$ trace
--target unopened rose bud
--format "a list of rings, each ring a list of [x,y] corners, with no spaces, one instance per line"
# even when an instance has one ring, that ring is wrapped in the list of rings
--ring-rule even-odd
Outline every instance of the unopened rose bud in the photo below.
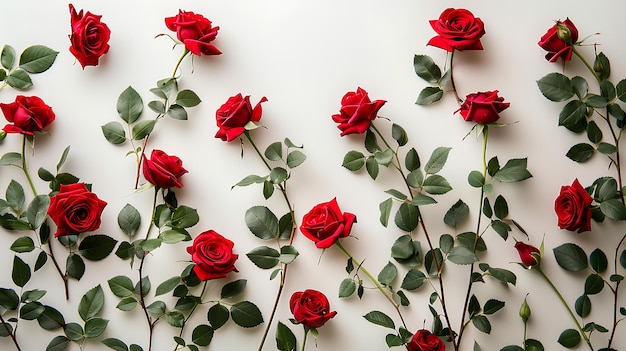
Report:
[[[7,133],[4,131],[0,131],[0,142],[2,142],[6,137]]]
[[[531,314],[531,310],[527,302],[526,298],[525,298],[520,308],[519,313],[520,316],[525,324],[526,324]]]
[[[561,40],[569,44],[571,44],[571,39],[572,37],[570,29],[565,25],[559,22],[558,24],[557,22],[557,37]]]

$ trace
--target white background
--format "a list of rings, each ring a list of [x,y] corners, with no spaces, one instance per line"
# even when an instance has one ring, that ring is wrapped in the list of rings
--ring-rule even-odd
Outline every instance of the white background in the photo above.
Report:
[[[131,84],[147,102],[156,80],[169,76],[182,50],[159,33],[169,33],[162,18],[175,15],[179,8],[205,15],[221,28],[215,43],[224,55],[186,59],[181,68],[180,88],[195,90],[204,102],[190,110],[189,121],[164,120],[158,123],[149,145],[180,157],[189,173],[183,177],[184,188],[176,191],[180,203],[197,208],[201,218],[192,235],[212,228],[235,242],[238,272],[227,279],[249,279],[245,298],[257,303],[267,319],[278,283],[244,257],[247,251],[264,244],[249,232],[243,220],[246,208],[265,204],[278,213],[286,211],[279,197],[265,201],[258,186],[231,189],[232,185],[248,174],[265,174],[264,166],[245,141],[242,160],[240,143],[215,140],[215,110],[233,94],[251,95],[253,104],[266,95],[262,123],[266,128],[252,132],[260,148],[286,137],[303,146],[307,161],[293,171],[288,187],[298,220],[313,206],[336,197],[342,210],[357,214],[358,222],[344,245],[375,274],[390,260],[390,245],[401,232],[392,225],[385,229],[378,221],[378,204],[387,197],[383,190],[400,186],[400,178],[390,169],[382,169],[378,180],[373,182],[365,172],[354,174],[341,167],[343,155],[351,149],[363,150],[361,136],[341,137],[330,116],[338,111],[342,95],[360,86],[369,92],[371,98],[388,101],[378,114],[404,126],[424,162],[437,146],[453,147],[443,174],[455,189],[437,200],[441,203],[424,209],[432,236],[454,232],[442,222],[444,212],[460,198],[470,205],[471,217],[462,230],[474,230],[479,193],[466,182],[468,171],[481,168],[480,141],[473,135],[463,139],[472,126],[454,112],[458,107],[449,93],[436,106],[422,107],[413,104],[426,83],[413,73],[413,55],[426,53],[443,66],[447,53],[425,44],[435,34],[428,23],[448,7],[466,7],[485,22],[484,51],[459,52],[455,58],[455,76],[460,94],[497,89],[512,106],[502,113],[501,122],[515,124],[490,131],[488,155],[501,158],[527,157],[533,178],[520,184],[497,185],[497,191],[506,195],[512,217],[525,227],[534,246],[545,240],[544,270],[555,280],[570,304],[582,293],[585,274],[569,274],[557,267],[551,249],[565,242],[575,242],[590,252],[598,246],[612,257],[623,226],[593,223],[593,232],[578,234],[558,229],[552,205],[561,185],[568,185],[577,177],[585,187],[601,176],[613,174],[606,160],[599,156],[581,166],[564,157],[571,145],[587,140],[556,126],[561,104],[548,102],[538,91],[535,80],[552,71],[585,75],[596,89],[581,63],[547,63],[537,41],[555,21],[569,16],[578,27],[581,38],[598,32],[586,42],[596,44],[612,60],[612,81],[616,82],[626,75],[622,25],[625,6],[619,0],[592,3],[588,1],[327,1],[76,1],[74,7],[102,15],[111,30],[110,50],[97,67],[82,68],[69,51],[70,16],[66,2],[21,0],[4,6],[0,29],[0,44],[10,44],[19,52],[31,44],[44,44],[61,52],[50,71],[33,76],[34,88],[25,94],[40,96],[58,115],[48,135],[38,136],[35,152],[28,155],[33,175],[38,167],[53,169],[64,147],[72,145],[65,170],[94,185],[92,190],[108,203],[100,232],[125,241],[116,224],[117,213],[127,202],[139,209],[146,225],[152,192],[133,194],[134,160],[125,156],[129,146],[115,147],[104,139],[99,126],[118,119],[114,105],[120,92]],[[386,301],[374,290],[368,290],[363,300],[337,298],[338,285],[345,276],[345,257],[334,247],[323,253],[299,234],[294,243],[301,255],[291,267],[277,319],[289,325],[301,342],[302,329],[289,323],[288,299],[294,291],[312,288],[326,293],[337,316],[321,329],[317,345],[320,350],[384,350],[387,330],[369,323],[360,316],[376,308],[398,319]],[[536,273],[520,269],[512,238],[505,242],[492,232],[485,235],[490,250],[480,258],[494,266],[510,269],[518,275],[518,286],[507,288],[493,281],[475,287],[480,299],[495,298],[506,301],[508,307],[491,317],[493,332],[487,336],[470,327],[462,348],[469,351],[475,339],[484,350],[497,350],[509,344],[522,344],[522,323],[516,313],[526,294],[533,311],[527,336],[541,340],[548,351],[563,348],[555,342],[562,330],[574,327],[562,306]],[[25,287],[49,290],[44,302],[61,310],[68,321],[80,321],[75,309],[81,295],[100,283],[106,291],[106,308],[101,316],[112,321],[103,337],[117,337],[129,343],[147,345],[147,326],[139,310],[127,313],[115,309],[118,299],[109,292],[106,280],[121,273],[136,278],[136,269],[112,255],[103,262],[88,263],[84,279],[70,282],[70,302],[64,302],[60,280],[49,264]],[[184,244],[160,247],[145,263],[154,286],[181,271],[189,259]],[[217,331],[209,350],[256,350],[264,325],[247,331],[231,323]],[[456,330],[467,279],[467,268],[450,265],[444,276],[454,326]],[[403,312],[411,329],[431,328],[431,317],[426,305],[432,288],[407,293],[413,304]],[[42,350],[57,333],[42,332],[35,322],[21,321],[17,334],[23,350]],[[19,234],[1,231],[0,287],[12,287],[10,271],[13,254],[8,248]],[[156,326],[154,351],[173,350],[176,330],[162,322]],[[610,296],[606,291],[594,298],[592,320],[609,328]],[[0,169],[0,194],[12,178],[27,186],[20,171]],[[1,152],[19,151],[20,138],[10,134],[0,147]],[[214,283],[204,298],[216,299],[225,280]],[[17,92],[7,87],[0,94],[0,102],[12,102]],[[376,125],[388,134],[391,123],[379,118]],[[623,349],[626,339],[620,332],[613,347]],[[275,349],[273,326],[265,350]],[[1,350],[14,349],[7,338],[0,340]],[[88,342],[85,350],[106,349],[96,342]],[[206,310],[196,312],[197,324],[205,322]],[[605,335],[593,335],[592,339],[601,349]],[[580,49],[592,61],[593,46]],[[33,265],[36,254],[21,256]],[[45,192],[46,184],[38,180],[37,188]],[[57,255],[64,257],[63,248],[57,245]],[[513,233],[518,240],[526,240],[520,232]],[[147,107],[143,118],[153,117]],[[316,349],[312,339],[306,349]]]

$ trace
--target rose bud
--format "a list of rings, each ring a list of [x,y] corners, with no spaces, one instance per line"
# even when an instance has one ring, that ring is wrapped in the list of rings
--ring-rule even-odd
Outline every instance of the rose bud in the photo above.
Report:
[[[526,244],[522,242],[516,242],[515,246],[514,246],[517,250],[523,265],[527,268],[531,268],[539,264],[539,262],[537,258],[540,254],[540,250],[533,246]]]

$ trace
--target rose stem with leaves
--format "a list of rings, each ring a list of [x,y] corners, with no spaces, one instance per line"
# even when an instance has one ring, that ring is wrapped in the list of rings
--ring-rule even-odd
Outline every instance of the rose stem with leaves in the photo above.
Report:
[[[15,331],[12,331],[9,327],[7,323],[4,319],[0,313],[0,322],[8,335],[10,336],[13,343],[17,351],[21,351],[21,349],[15,335]]]
[[[208,280],[204,281],[202,289],[199,298],[198,298],[200,302],[195,302],[188,315],[183,320],[181,328],[180,327],[179,337],[183,337],[185,327],[187,323],[191,318],[193,314],[196,310],[198,306],[202,303],[201,301],[203,297],[206,290],[208,284]],[[178,350],[178,347],[181,345],[176,344],[174,348],[174,351]]]
[[[261,351],[264,345],[276,312],[278,305],[279,304],[286,280],[288,264],[286,263],[281,263],[281,268],[279,285],[276,296],[268,322],[265,329],[260,343],[257,351]],[[297,227],[293,208],[287,194],[286,187],[281,184],[277,184],[281,192],[289,211],[292,222],[292,226],[289,241],[289,245],[292,245]],[[267,169],[271,171],[271,166],[269,165],[253,140],[248,130],[243,133],[265,165]]]
[[[429,250],[433,256],[438,278],[440,292],[438,297],[441,304],[446,322],[449,326],[451,325],[445,299],[445,291],[443,281],[441,278],[442,267],[440,262],[436,258],[435,251],[422,215],[418,206],[415,206],[418,212],[418,220],[423,231],[429,247]],[[392,148],[378,128],[372,122],[370,126],[374,132],[378,135],[389,150],[392,150],[396,163],[393,164],[400,174],[406,187],[407,187],[409,193],[412,197],[413,193],[408,181],[407,178],[402,169],[399,157],[397,151]],[[450,331],[450,335],[455,351],[457,348],[452,328],[448,328]]]
[[[56,270],[63,282],[65,296],[67,301],[69,299],[69,288],[68,283],[69,275],[63,272],[58,263],[54,254],[52,246],[52,241],[48,239],[48,247],[49,251],[48,255],[52,260]],[[22,164],[21,167],[24,174],[27,180],[32,191],[34,196],[37,196],[38,194],[28,170],[25,153],[26,149],[27,137],[28,136],[24,135],[22,145],[21,160]]]

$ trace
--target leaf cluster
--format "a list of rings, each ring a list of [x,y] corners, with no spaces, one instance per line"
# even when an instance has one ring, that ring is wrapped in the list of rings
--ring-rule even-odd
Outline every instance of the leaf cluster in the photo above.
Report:
[[[421,78],[432,85],[425,88],[420,92],[416,101],[416,105],[429,105],[438,101],[443,97],[445,87],[449,83],[451,76],[451,70],[449,69],[442,73],[442,69],[436,64],[430,56],[426,55],[414,55],[414,69],[416,74]]]
[[[7,85],[18,90],[25,90],[33,86],[31,75],[45,72],[52,66],[56,59],[58,52],[44,45],[33,45],[26,48],[21,52],[18,59],[15,49],[9,45],[4,45],[0,54],[0,82],[3,82],[2,86]]]

